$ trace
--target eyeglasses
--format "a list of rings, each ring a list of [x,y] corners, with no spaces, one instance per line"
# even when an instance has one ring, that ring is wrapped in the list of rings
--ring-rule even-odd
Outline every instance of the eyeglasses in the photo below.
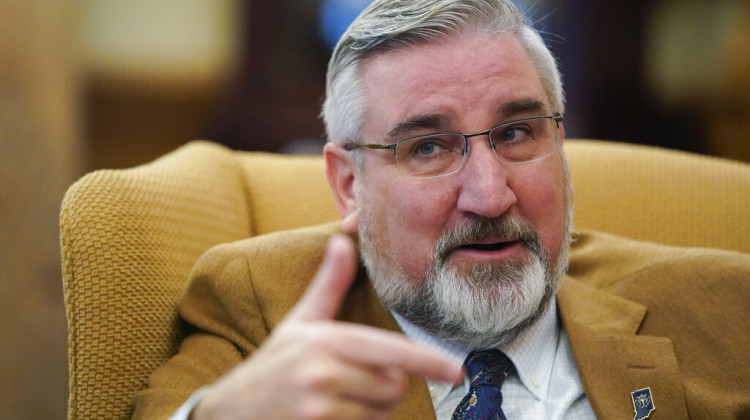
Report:
[[[411,178],[434,178],[456,173],[462,166],[469,152],[468,138],[487,135],[489,147],[500,162],[507,164],[522,164],[541,160],[553,154],[559,147],[558,127],[563,118],[560,114],[552,116],[537,116],[505,122],[484,131],[466,134],[454,132],[445,132],[419,136],[388,144],[379,144],[345,143],[344,149],[350,151],[360,148],[379,149],[392,149],[400,169],[405,176]]]

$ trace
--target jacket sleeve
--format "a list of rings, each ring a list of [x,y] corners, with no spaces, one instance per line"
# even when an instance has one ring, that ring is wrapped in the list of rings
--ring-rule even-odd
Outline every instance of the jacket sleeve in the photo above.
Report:
[[[214,247],[201,257],[191,273],[189,285],[179,305],[179,315],[187,326],[188,334],[182,343],[177,354],[150,375],[146,389],[137,393],[134,402],[135,407],[133,419],[164,419],[170,417],[197,389],[211,384],[252,354],[268,337],[270,333],[302,296],[323,258],[328,237],[336,230],[336,224],[324,228],[281,232]]]
[[[187,325],[188,335],[183,341],[177,354],[150,375],[147,389],[135,394],[133,419],[164,419],[170,416],[198,389],[212,383],[247,357],[269,334],[255,297],[246,254],[234,244],[217,246],[203,255],[193,269],[188,288],[179,305],[180,316]]]

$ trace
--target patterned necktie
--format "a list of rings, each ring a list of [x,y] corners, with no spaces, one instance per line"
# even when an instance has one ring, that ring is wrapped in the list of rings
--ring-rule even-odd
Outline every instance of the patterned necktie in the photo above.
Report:
[[[504,380],[512,366],[510,359],[499,350],[489,350],[477,351],[470,353],[465,362],[466,369],[471,381],[470,389],[468,393],[459,404],[452,415],[452,420],[483,420],[494,419],[507,420],[501,409],[502,397],[500,389]]]

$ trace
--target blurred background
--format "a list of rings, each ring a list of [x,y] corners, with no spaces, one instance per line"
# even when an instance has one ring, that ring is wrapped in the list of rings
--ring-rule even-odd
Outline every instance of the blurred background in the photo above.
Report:
[[[0,285],[0,329],[5,337],[0,352],[0,419],[65,418],[67,394],[66,329],[61,287],[57,217],[64,190],[84,173],[101,168],[124,168],[147,162],[195,138],[209,139],[237,149],[297,153],[318,153],[324,141],[322,124],[318,118],[328,55],[341,30],[368,0],[39,0],[30,2],[0,0]],[[519,7],[533,20],[560,61],[567,93],[566,134],[573,139],[583,137],[656,145],[750,162],[750,0],[638,0],[605,2],[594,0],[518,0]]]

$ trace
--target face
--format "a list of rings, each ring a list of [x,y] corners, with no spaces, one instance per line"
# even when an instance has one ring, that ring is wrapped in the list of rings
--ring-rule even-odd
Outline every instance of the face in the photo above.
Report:
[[[505,330],[535,316],[554,292],[555,269],[565,244],[568,207],[566,170],[563,154],[558,152],[540,161],[518,165],[501,165],[489,148],[485,135],[469,139],[470,152],[460,170],[453,175],[429,179],[411,179],[401,175],[391,150],[363,150],[361,171],[350,171],[348,181],[331,181],[348,230],[358,230],[365,260],[379,295],[410,296],[388,306],[431,331],[446,336],[457,336],[450,325],[435,326],[435,319],[420,319],[421,314],[444,310],[434,306],[415,308],[416,302],[446,300],[463,293],[469,303],[453,312],[466,312],[471,306],[481,313],[505,308],[504,318],[514,317],[500,327]],[[484,130],[499,123],[530,116],[551,115],[549,101],[534,66],[519,41],[514,36],[500,37],[469,32],[435,43],[373,55],[362,66],[366,115],[361,134],[363,142],[385,144],[422,134],[444,131],[469,133]],[[471,294],[481,283],[489,295],[497,297],[488,299]],[[329,181],[334,173],[329,157]]]

